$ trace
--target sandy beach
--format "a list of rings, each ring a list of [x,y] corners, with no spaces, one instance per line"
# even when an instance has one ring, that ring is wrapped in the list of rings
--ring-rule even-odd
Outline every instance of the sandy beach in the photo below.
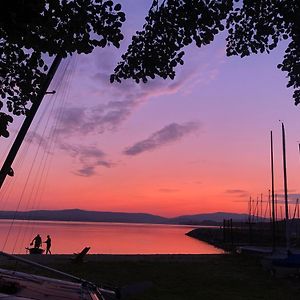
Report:
[[[122,287],[143,282],[151,282],[153,286],[140,294],[127,298],[134,300],[140,299],[147,300],[171,299],[176,300],[215,299],[296,299],[300,294],[300,284],[297,279],[285,279],[275,278],[269,273],[263,270],[259,261],[255,258],[232,255],[100,255],[87,255],[84,264],[75,264],[71,262],[72,255],[42,255],[38,256],[20,255],[20,256],[42,264],[74,275],[96,283],[100,285],[104,284],[113,287]],[[2,268],[7,268],[60,278],[59,276],[20,263],[1,258],[0,263]]]

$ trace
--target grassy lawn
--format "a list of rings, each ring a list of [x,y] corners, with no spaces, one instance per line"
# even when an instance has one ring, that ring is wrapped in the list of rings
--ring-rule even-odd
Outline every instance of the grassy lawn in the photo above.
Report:
[[[62,255],[48,257],[42,256],[33,259],[44,264],[75,275],[97,283],[108,283],[114,286],[120,286],[143,281],[151,281],[154,286],[141,294],[127,299],[135,300],[139,299],[148,300],[169,300],[226,299],[230,300],[239,299],[281,299],[297,299],[300,295],[300,279],[281,279],[275,278],[261,268],[259,261],[253,258],[230,255],[167,255],[145,256],[117,256],[95,255],[87,256],[85,263],[78,265],[70,262],[70,256]],[[0,259],[2,268],[17,268],[24,271],[36,271],[30,267],[14,263]]]

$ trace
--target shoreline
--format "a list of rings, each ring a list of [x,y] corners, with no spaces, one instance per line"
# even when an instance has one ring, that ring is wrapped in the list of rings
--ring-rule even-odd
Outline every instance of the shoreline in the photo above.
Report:
[[[220,227],[212,228],[208,228],[198,227],[186,233],[186,235],[195,239],[206,243],[222,250],[226,253],[230,252],[234,250],[234,245],[231,243],[224,243],[222,233],[220,229]]]
[[[300,292],[300,283],[272,277],[270,273],[265,272],[256,258],[229,254],[171,254],[137,255],[87,254],[83,263],[77,264],[71,262],[72,254],[54,254],[52,255],[16,255],[84,279],[93,282],[98,285],[107,284],[113,287],[122,287],[142,282],[151,282],[153,286],[141,294],[128,298],[128,300],[149,300],[216,299],[232,300],[269,299],[277,300],[286,299],[298,299]],[[41,270],[28,265],[1,257],[0,262],[1,268],[8,269],[61,279],[66,279],[45,270]]]
[[[84,259],[84,263],[87,262],[91,263],[94,262],[170,262],[174,261],[178,262],[182,261],[186,262],[201,261],[209,258],[227,255],[229,255],[225,253],[218,254],[87,254]],[[57,254],[47,255],[43,254],[41,255],[19,254],[15,254],[14,256],[26,259],[35,262],[42,264],[61,264],[70,263],[75,256],[74,254]],[[4,256],[0,256],[0,265],[2,265],[5,261],[9,262],[10,260]]]

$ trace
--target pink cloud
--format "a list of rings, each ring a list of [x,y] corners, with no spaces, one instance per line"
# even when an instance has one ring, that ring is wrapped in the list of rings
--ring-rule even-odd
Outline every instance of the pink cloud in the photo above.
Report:
[[[152,151],[165,145],[172,143],[181,139],[188,134],[195,131],[199,129],[199,124],[195,122],[190,122],[179,125],[181,124],[174,123],[170,124],[155,132],[147,138],[143,140],[138,142],[131,146],[126,148],[123,152],[123,154],[133,156],[143,153],[143,152]]]

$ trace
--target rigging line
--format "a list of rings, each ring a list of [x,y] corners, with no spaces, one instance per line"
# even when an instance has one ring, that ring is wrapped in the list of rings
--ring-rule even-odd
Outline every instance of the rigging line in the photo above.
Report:
[[[293,218],[294,220],[296,216],[296,212],[298,204],[299,199],[296,199],[296,203],[294,207],[294,211]]]
[[[29,174],[27,175],[24,187],[23,187],[21,195],[16,209],[11,223],[5,240],[4,247],[4,249],[7,243],[8,239],[8,238],[11,232],[11,230],[15,221],[16,215],[19,210],[21,202],[22,202],[27,185],[32,171],[33,169],[33,163],[30,168]],[[35,155],[35,159],[36,157],[38,155]]]
[[[258,210],[258,199],[255,203],[255,199],[254,201],[253,199],[254,203],[253,217],[253,221],[255,222],[255,218],[257,222]]]
[[[15,186],[17,186],[16,180],[7,180],[4,184],[2,190],[1,188],[0,196],[1,206],[4,211],[7,204],[9,199],[13,194],[14,191],[15,193]],[[16,159],[16,169],[22,170],[24,163],[24,159],[22,159],[22,155]],[[23,150],[22,148],[21,153],[24,153],[24,149]],[[19,178],[16,177],[17,181]]]
[[[45,162],[47,161],[47,157],[51,154],[51,150],[47,150],[52,147],[48,146],[51,145],[52,141],[51,133],[50,131],[41,159],[40,157],[40,162],[37,168],[35,179],[33,180],[34,184],[32,186],[31,192],[30,194],[31,196],[27,202],[27,210],[31,201],[32,205],[32,209],[36,207],[37,194],[38,195],[40,188],[42,179],[44,176]],[[61,98],[61,96],[57,96],[52,102],[53,104],[49,113],[48,114],[48,119],[46,124],[45,125],[42,137],[44,140],[46,129],[50,128],[49,127],[48,125],[56,104],[58,105],[58,98]],[[63,72],[62,79],[64,79],[68,76],[65,76],[66,72],[68,69],[70,62],[70,58],[65,65],[64,71]],[[26,226],[25,227],[25,233],[22,235],[23,237],[21,244],[23,244],[25,237],[26,236],[28,232],[29,226]],[[29,225],[30,221],[30,212],[27,221],[28,225]],[[65,85],[66,84],[62,85],[63,91],[66,89]],[[62,83],[66,80],[61,80],[58,82]],[[63,100],[64,102],[64,95],[62,95]],[[59,91],[59,95],[61,94]],[[32,230],[33,232],[33,227]]]
[[[4,201],[5,198],[8,192],[12,187],[12,180],[9,180],[5,182],[3,187],[0,192],[0,204],[2,207],[2,209],[3,211],[6,204]],[[12,139],[8,147],[11,147],[12,144],[14,139],[17,134],[17,132],[15,132],[15,136]],[[5,154],[7,155],[9,149],[8,148],[6,152],[5,150]],[[16,162],[16,166],[20,161],[20,160]],[[4,160],[4,159],[5,158],[1,159]]]
[[[21,123],[16,131],[14,131],[14,136],[15,137],[11,138],[11,140],[7,147],[6,152],[5,150],[3,155],[4,157],[2,157],[2,160],[4,160],[7,155],[7,154],[9,151],[9,150],[14,142],[15,139],[18,133],[19,132],[22,125],[22,123]],[[20,161],[20,156],[19,155],[19,159]],[[21,161],[24,161],[23,158]],[[5,153],[5,156],[4,155]]]
[[[7,176],[13,162],[27,133],[34,118],[43,99],[51,81],[62,59],[61,55],[57,54],[54,59],[48,72],[44,79],[43,83],[41,86],[38,94],[30,109],[30,111],[27,115],[18,134],[6,159],[3,164],[2,168],[2,172],[0,172],[0,187],[2,186]]]
[[[49,143],[49,138],[45,139],[46,131],[49,127],[50,126],[48,126],[54,110],[55,105],[57,102],[58,97],[56,97],[51,101],[52,105],[50,112],[48,109],[48,116],[47,121],[44,126],[43,132],[42,132],[40,141],[39,146],[42,146],[42,144],[44,145],[44,149],[46,149],[50,148],[48,147]],[[42,158],[40,160],[39,167],[38,165],[37,170],[35,178],[36,179],[32,181],[35,183],[38,181],[37,179],[39,175],[41,167],[41,165],[45,155],[45,153],[49,152],[51,151],[45,150],[43,152]],[[32,190],[30,194],[31,195],[32,195],[35,188],[36,188],[36,184],[33,184],[32,186]],[[27,207],[29,206],[30,202],[27,202]],[[67,68],[68,67],[68,63],[65,67]],[[45,140],[45,144],[43,144],[44,142]],[[65,69],[64,72],[62,73],[65,73]],[[62,82],[61,80],[60,83]]]
[[[44,164],[50,154],[52,155],[51,150],[52,139],[53,139],[51,135],[51,130],[50,132],[47,141],[46,147],[45,148],[50,150],[48,150],[43,152],[43,155],[38,168],[38,174],[40,174],[39,179],[34,181],[35,182],[41,181],[41,179],[43,176],[43,169],[45,168],[41,166]],[[66,69],[68,69],[68,65],[67,64]],[[38,191],[38,189],[37,187],[37,192],[35,192],[35,195]],[[62,95],[62,99],[64,96],[65,95]],[[56,103],[57,105],[57,100]],[[50,144],[50,148],[49,146]],[[64,88],[65,90],[65,87]],[[61,99],[61,96],[60,97]],[[38,185],[39,187],[39,184]]]
[[[12,193],[14,185],[13,185],[11,181],[9,182],[7,182],[3,188],[1,195],[1,211],[4,211],[8,202],[8,200],[10,196]]]
[[[51,131],[51,137],[50,139],[51,143],[50,147],[50,151],[54,151],[55,145],[58,138],[58,133],[57,129],[60,122],[62,118],[64,108],[66,103],[69,98],[70,84],[70,80],[68,80],[69,84],[68,84],[66,89],[63,92],[62,101],[60,109],[58,111],[55,123],[54,124]],[[48,156],[50,155],[48,155],[45,161],[44,166],[43,173],[45,169],[46,175],[41,177],[42,180],[44,177],[44,182],[41,181],[41,185],[43,186],[41,194],[43,194],[45,185],[46,184],[49,172],[51,163],[54,157],[54,155]],[[73,65],[70,72],[68,74],[68,79],[73,75],[77,61],[77,57],[78,56],[74,55],[75,58],[73,62],[72,60]],[[42,196],[39,197],[42,198]]]
[[[32,173],[34,174],[35,172],[35,178],[32,183],[32,175],[30,178],[32,185],[31,183],[31,192],[30,190],[27,194],[26,200],[27,199],[26,203],[24,207],[25,211],[28,211],[29,206],[30,206],[32,195],[34,191],[36,184],[37,179],[39,174],[39,171],[36,172],[35,170],[36,168],[36,164],[39,159],[40,150],[42,149],[42,145],[43,139],[40,139],[40,141],[38,145],[38,148],[36,158],[33,164],[34,171]],[[13,254],[14,253],[16,246],[17,243],[19,239],[20,234],[24,227],[26,229],[23,231],[26,231],[27,225],[26,227],[26,222],[24,222],[23,226],[20,226],[19,229],[13,250]],[[25,233],[21,236],[23,237],[21,243],[22,244],[23,244]],[[28,224],[30,218],[30,214],[29,212],[27,223]],[[26,188],[28,191],[30,188],[28,184],[28,189]]]
[[[24,157],[23,156],[19,156],[17,161],[21,161],[23,165],[24,159]],[[25,153],[23,150],[23,155],[26,154],[29,148],[28,142],[27,144]],[[18,205],[14,215],[14,219],[15,219],[16,213],[18,210],[19,205]],[[37,128],[38,128],[39,124],[39,122],[34,126]],[[4,245],[4,248],[7,242],[6,240],[6,242]],[[10,233],[11,229],[11,227],[9,231]],[[15,221],[11,222],[13,223]],[[11,225],[12,227],[12,223]],[[24,150],[24,147],[23,148]]]
[[[58,124],[60,122],[63,111],[65,106],[66,101],[69,97],[70,85],[69,83],[67,87],[63,92],[62,100],[62,104],[59,110],[58,111],[58,117],[56,117],[56,121],[53,126],[51,132],[51,137],[50,139],[51,143],[50,148],[50,152],[54,151],[55,144],[57,139],[57,134],[56,136]],[[51,163],[54,158],[54,155],[50,155],[49,156],[49,152],[44,162],[42,173],[43,174],[40,178],[39,184],[39,188],[40,196],[36,194],[36,198],[43,199],[43,195],[45,191],[46,182],[49,175],[50,167]],[[74,71],[69,73],[69,78],[74,72]],[[76,55],[75,57],[75,62],[72,61],[75,66],[76,63]],[[71,69],[74,70],[74,68]]]
[[[39,118],[38,122],[35,122],[32,127],[33,127],[31,131],[28,133],[34,132],[38,132],[39,128],[40,128],[42,123],[41,120],[43,120],[45,113],[46,109],[47,110],[51,103],[51,101],[49,101],[45,104],[47,105],[42,112],[41,116]],[[25,140],[24,140],[26,147],[25,145],[26,152],[23,152],[23,156],[19,155],[19,159],[24,158],[22,159],[23,161],[25,160],[24,157],[26,157],[28,153],[29,149],[34,142],[34,137],[35,139],[34,133],[31,138],[32,139],[25,138]],[[22,147],[24,145],[23,143]]]
[[[15,244],[14,242],[13,252],[15,252],[17,242],[19,241],[19,237],[21,232],[23,231],[23,229],[24,225],[26,229],[26,222],[23,222],[19,224],[17,234],[16,232]],[[28,142],[27,140],[26,146],[27,145],[26,149],[27,151],[32,144],[32,142]],[[23,242],[23,240],[20,244],[20,248],[21,246]],[[27,199],[31,199],[30,198],[30,195],[29,195]],[[24,239],[24,234],[22,236]],[[23,154],[23,153],[24,152],[20,153]],[[26,200],[28,201],[30,200]],[[26,208],[25,210],[27,210]],[[22,199],[22,196],[21,197]]]
[[[60,107],[57,112],[54,124],[52,128],[50,134],[51,148],[54,152],[55,145],[58,139],[59,134],[58,127],[59,123],[61,123],[62,118],[66,103],[69,98],[70,92],[70,88],[71,82],[70,80],[74,72],[75,65],[77,61],[76,57],[75,56],[75,61],[72,66],[71,71],[66,75],[68,84],[67,83],[66,87],[63,92],[62,102]]]
[[[10,138],[8,143],[4,150],[3,151],[0,159],[2,160],[0,161],[4,161],[12,145],[14,140],[15,140],[17,134],[20,129],[22,124],[20,124],[16,129],[18,130],[13,130],[10,134]]]
[[[52,144],[54,144],[55,134],[53,137],[53,133],[57,131],[55,129],[56,125],[52,125],[49,135],[47,146],[46,148],[51,150],[43,151],[43,157],[40,163],[38,171],[40,175],[38,180],[35,180],[36,185],[34,193],[32,193],[32,199],[33,207],[40,207],[41,199],[43,198],[44,188],[47,181],[48,174],[50,166],[51,165],[47,164],[49,157],[53,160]],[[66,96],[66,91],[70,89],[69,79],[71,74],[69,66],[68,68],[69,62],[66,68],[68,72],[66,76],[63,76],[64,78],[63,82],[66,82],[63,87],[63,91],[59,92],[59,97],[62,102],[56,102],[57,106],[58,105],[66,102],[67,97]],[[57,124],[58,120],[57,114],[62,110],[62,108],[57,111],[54,124]],[[38,205],[36,205],[37,199],[39,199]],[[33,232],[33,225],[31,230]],[[25,227],[28,229],[30,227]],[[73,63],[73,60],[70,61]],[[46,172],[46,176],[44,175]]]
[[[8,239],[9,236],[13,225],[15,220],[16,214],[18,211],[22,200],[28,183],[29,179],[33,169],[33,163],[30,168],[30,170],[28,176],[26,178],[25,184],[21,194],[21,196],[18,202],[17,208],[14,214],[14,216],[9,229],[5,240],[4,247],[6,246]],[[39,151],[39,146],[35,154],[34,160],[35,160]]]
[[[269,202],[267,202],[264,215],[264,217],[265,219],[268,212],[269,204]]]
[[[36,196],[31,197],[35,203],[36,201],[37,195],[40,189],[41,183],[44,176],[42,175],[41,176],[39,179],[40,180],[36,180],[33,182],[40,182],[35,186],[38,186],[34,188],[36,188],[36,193],[35,191]],[[47,151],[45,152],[44,150],[44,153],[43,158],[45,155],[45,153],[47,153],[47,157],[48,157],[51,151]],[[37,174],[40,173],[41,173],[41,171],[40,171],[42,163],[41,163]],[[53,138],[50,138],[49,140],[48,138],[48,142],[50,139],[50,143],[52,143]],[[42,171],[42,173],[43,175],[44,171]],[[43,170],[44,170],[45,167],[43,167]],[[28,227],[29,226],[25,227],[27,229]],[[62,82],[62,80],[59,81]],[[53,157],[52,154],[51,157]],[[27,221],[30,222],[30,220]],[[31,195],[33,194],[32,192]],[[64,97],[63,98],[64,100]],[[46,183],[46,180],[45,181]],[[24,235],[23,236],[24,238]]]
[[[37,170],[36,175],[32,185],[31,192],[28,197],[27,200],[27,204],[25,205],[26,209],[27,210],[31,201],[33,197],[34,196],[32,196],[37,185],[36,183],[38,180],[37,181],[37,176],[39,175],[42,162],[44,156],[47,151],[44,149],[42,158],[39,160],[40,162],[38,167],[36,168],[36,162],[38,161],[38,157],[41,152],[42,148],[42,144],[44,141],[46,131],[49,127],[49,123],[58,97],[55,97],[51,103],[52,105],[50,111],[48,109],[48,116],[41,135],[41,139],[40,139],[34,160],[32,164],[32,168],[38,169]],[[15,250],[17,243],[19,239],[20,233],[24,226],[20,226],[18,232],[17,237],[15,240],[14,248],[13,249],[13,254]],[[68,67],[69,63],[65,64],[65,68],[63,72],[62,78],[65,76],[66,70]],[[38,123],[41,124],[42,118],[45,118],[45,112],[40,118]],[[24,240],[25,234],[22,234],[23,238],[21,244],[22,244]],[[47,138],[46,147],[47,149],[48,140]],[[27,227],[25,225],[25,233]],[[60,83],[64,82],[61,79]],[[25,189],[27,188],[27,184],[26,183]],[[29,179],[32,179],[31,175]]]
[[[57,135],[55,135],[58,124],[61,119],[62,114],[66,103],[69,98],[69,94],[71,82],[70,79],[74,73],[77,61],[77,55],[75,58],[70,62],[72,63],[71,70],[67,68],[68,72],[66,78],[67,83],[64,88],[59,94],[63,94],[60,98],[63,100],[58,104],[62,104],[56,115],[54,124],[51,129],[51,132],[49,136],[50,146],[50,150],[43,153],[46,154],[46,159],[43,159],[43,165],[41,175],[39,178],[37,188],[34,195],[33,200],[34,205],[35,209],[40,208],[41,200],[37,202],[39,203],[36,205],[37,199],[41,199],[43,199],[47,180],[49,173],[51,162],[54,158],[54,152],[51,151],[54,149],[55,142],[56,144]],[[33,225],[31,228],[31,236],[33,233]],[[50,161],[49,159],[50,156]]]
[[[17,192],[16,191],[15,187],[19,185],[18,180],[20,180],[21,176],[17,176],[14,180],[9,180],[4,183],[3,190],[1,189],[1,199],[3,199],[2,204],[2,210],[4,210],[6,205],[8,202],[9,198],[11,198],[13,194],[13,192]],[[24,163],[25,159],[23,159],[26,155],[28,151],[29,147],[29,143],[24,146],[26,147],[21,149],[19,157],[17,159],[16,158],[15,169],[18,170],[18,174],[21,175],[22,172],[24,168]],[[14,198],[18,198],[17,194]],[[6,199],[5,201],[3,200]]]
[[[6,201],[3,201],[2,209],[4,210],[6,205],[8,202],[8,200],[12,198],[14,192],[16,195],[16,191],[15,187],[18,186],[17,182],[14,180],[8,180],[4,185],[4,190],[2,195],[1,195],[3,198],[4,196]],[[19,158],[16,162],[16,166],[18,166],[18,168],[20,171],[23,166],[24,160],[22,160],[19,156]],[[6,245],[2,246],[5,247],[5,246]],[[18,180],[17,177],[16,179]],[[16,212],[15,213],[16,215]]]
[[[14,165],[14,169],[17,170],[19,175],[22,171],[22,166],[23,166],[27,156],[30,146],[30,142],[27,141],[27,143],[23,144],[20,150],[21,150],[19,155],[16,159],[16,161]],[[1,188],[0,195],[0,201],[4,202],[4,195],[6,195],[7,189],[7,187],[10,187],[10,194],[12,194],[12,191],[15,185],[15,180],[6,180],[4,184],[3,191]],[[38,124],[34,124],[35,130],[37,130],[39,122]],[[3,205],[3,210],[4,210],[6,203],[2,203]],[[11,142],[12,145],[14,139]],[[14,134],[17,135],[17,132]],[[17,177],[18,176],[14,177],[17,178]]]
[[[23,120],[23,124],[21,124],[20,129],[21,129],[24,124],[24,121],[25,123],[27,119],[26,118]],[[57,57],[54,59],[56,59],[58,58],[58,60],[57,60],[56,60],[56,64],[57,62],[59,65],[59,61],[58,63],[59,60],[59,58]],[[33,107],[35,103],[32,103],[32,104],[30,108],[32,108]],[[17,134],[19,134],[20,130],[19,130],[18,129]],[[53,65],[52,63],[52,65],[51,68]]]

